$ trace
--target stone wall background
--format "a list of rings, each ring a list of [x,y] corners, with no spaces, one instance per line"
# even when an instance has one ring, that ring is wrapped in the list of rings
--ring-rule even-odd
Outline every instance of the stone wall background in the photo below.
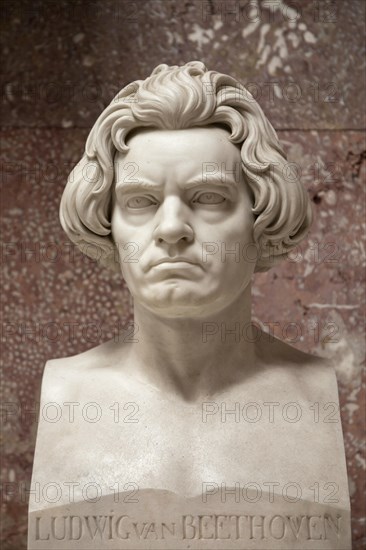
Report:
[[[74,250],[63,234],[58,219],[59,202],[69,170],[80,159],[89,128],[117,91],[131,81],[146,77],[158,63],[179,64],[199,58],[210,68],[231,74],[249,87],[278,132],[313,201],[315,221],[308,239],[289,260],[254,279],[254,318],[274,328],[275,334],[303,350],[334,358],[338,376],[352,506],[354,550],[365,548],[365,510],[362,498],[365,488],[365,455],[362,449],[365,399],[365,377],[361,367],[364,357],[364,282],[365,248],[364,233],[365,121],[362,114],[365,97],[364,59],[365,5],[364,0],[230,1],[171,0],[123,1],[39,1],[14,0],[2,2],[2,196],[1,213],[3,270],[2,339],[3,398],[7,414],[3,415],[2,506],[2,550],[26,549],[27,515],[26,488],[30,481],[35,439],[35,410],[44,364],[49,358],[75,354],[107,339],[131,320],[130,298],[123,282]]]

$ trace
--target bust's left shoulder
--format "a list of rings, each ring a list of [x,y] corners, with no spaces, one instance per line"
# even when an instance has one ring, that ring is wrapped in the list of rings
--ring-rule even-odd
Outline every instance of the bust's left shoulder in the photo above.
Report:
[[[292,359],[289,366],[296,377],[297,381],[300,382],[303,391],[309,400],[315,399],[320,401],[338,403],[339,399],[336,372],[332,363],[328,358],[320,357],[297,349],[292,352]]]
[[[280,377],[293,382],[302,392],[306,398],[313,400],[315,395],[320,399],[326,399],[338,401],[338,389],[336,375],[334,367],[332,363],[329,359],[304,352],[266,333],[262,333],[263,335],[262,343],[259,354],[265,362],[277,371]]]

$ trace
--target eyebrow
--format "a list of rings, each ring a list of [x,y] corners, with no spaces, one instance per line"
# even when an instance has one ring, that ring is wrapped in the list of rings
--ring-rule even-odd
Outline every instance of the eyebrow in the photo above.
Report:
[[[225,178],[225,173],[209,173],[207,174],[201,174],[194,177],[183,183],[182,187],[186,190],[202,185],[212,185],[220,187],[227,186],[231,186],[237,189],[238,187],[238,182],[232,178],[232,174],[231,174]],[[116,182],[115,191],[134,192],[137,190],[156,191],[163,189],[163,185],[158,184],[143,178],[137,178],[137,181],[133,182],[134,181],[122,182],[124,181]],[[222,176],[224,176],[224,181],[222,181]],[[203,181],[204,177],[207,181]]]

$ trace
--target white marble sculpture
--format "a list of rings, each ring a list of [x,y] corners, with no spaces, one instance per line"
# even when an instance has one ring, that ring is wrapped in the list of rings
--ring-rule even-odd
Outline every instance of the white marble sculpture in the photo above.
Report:
[[[70,175],[62,200],[60,214],[63,228],[75,245],[102,265],[121,272],[134,299],[135,332],[129,340],[114,339],[78,355],[47,362],[43,379],[40,417],[32,482],[40,498],[31,495],[29,511],[29,549],[38,549],[256,549],[350,549],[349,497],[335,373],[325,360],[303,353],[251,325],[251,284],[253,273],[270,269],[304,238],[311,222],[311,207],[302,183],[284,178],[286,158],[273,128],[250,93],[232,77],[206,69],[199,61],[180,66],[159,65],[149,77],[126,86],[102,113],[89,134],[84,156]]]

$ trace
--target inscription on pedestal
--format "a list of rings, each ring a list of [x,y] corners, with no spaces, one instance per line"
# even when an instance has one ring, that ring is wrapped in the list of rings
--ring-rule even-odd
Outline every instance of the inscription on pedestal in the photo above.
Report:
[[[35,541],[82,541],[86,544],[90,541],[137,540],[208,540],[229,540],[236,541],[241,540],[292,541],[307,541],[338,540],[342,527],[342,516],[338,514],[310,515],[222,515],[183,515],[173,522],[137,521],[129,515],[111,513],[107,515],[68,515],[44,517],[37,514],[34,518],[34,524]]]

